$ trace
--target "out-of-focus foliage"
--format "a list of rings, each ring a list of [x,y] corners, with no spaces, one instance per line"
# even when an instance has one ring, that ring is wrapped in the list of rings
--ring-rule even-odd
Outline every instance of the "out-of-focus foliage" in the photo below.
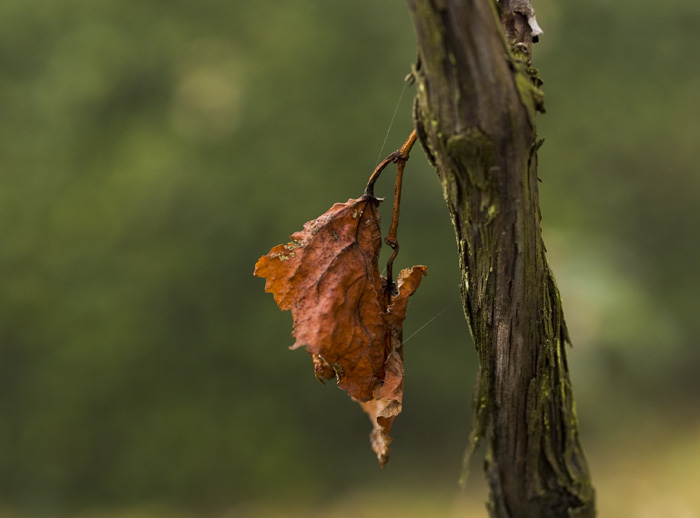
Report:
[[[437,180],[417,148],[407,166],[398,265],[429,264],[430,273],[408,310],[404,412],[396,429],[392,462],[380,472],[367,445],[370,424],[342,392],[314,382],[305,353],[289,351],[291,318],[280,312],[251,271],[257,258],[336,201],[359,196],[378,156],[396,149],[410,132],[411,87],[406,88],[385,148],[379,151],[415,53],[412,29],[404,2],[252,1],[0,1],[0,272],[0,506],[38,516],[70,513],[82,508],[156,504],[169,508],[220,509],[242,502],[275,499],[288,503],[320,501],[331,489],[356,487],[360,479],[394,487],[453,488],[468,433],[468,408],[476,361],[458,303],[456,246]],[[545,33],[534,52],[544,82],[548,114],[540,117],[543,227],[575,345],[570,360],[582,429],[596,475],[595,452],[606,452],[609,439],[644,429],[697,425],[700,320],[696,316],[700,258],[697,147],[700,137],[699,6],[678,0],[641,7],[633,1],[543,2],[534,3]],[[390,181],[382,179],[377,194],[391,195]]]

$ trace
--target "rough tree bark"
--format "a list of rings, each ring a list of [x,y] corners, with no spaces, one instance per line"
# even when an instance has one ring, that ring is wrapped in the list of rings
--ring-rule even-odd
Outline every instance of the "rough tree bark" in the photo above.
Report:
[[[456,232],[461,265],[463,305],[479,355],[480,367],[474,399],[474,426],[470,448],[475,449],[483,437],[487,439],[486,471],[490,489],[489,511],[496,518],[594,517],[594,492],[579,439],[565,348],[568,337],[558,290],[547,264],[540,226],[537,168],[536,110],[544,111],[537,71],[531,67],[532,28],[538,29],[528,0],[502,0],[497,5],[491,0],[408,0],[417,35],[419,60],[413,72],[417,85],[415,116],[420,139],[437,171]]]

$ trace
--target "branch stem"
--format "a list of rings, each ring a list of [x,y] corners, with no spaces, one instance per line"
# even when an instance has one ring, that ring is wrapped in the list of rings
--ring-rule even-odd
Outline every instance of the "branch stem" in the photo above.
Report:
[[[417,139],[417,131],[414,129],[409,136],[400,149],[392,153],[383,160],[374,170],[368,181],[364,194],[366,196],[374,197],[374,185],[385,168],[391,163],[397,163],[397,172],[395,186],[394,202],[390,227],[385,243],[392,248],[393,252],[387,262],[386,270],[388,303],[391,303],[391,298],[393,290],[393,263],[399,251],[399,246],[397,234],[399,219],[401,194],[403,175],[406,163],[409,157],[410,152]]]
[[[389,299],[393,290],[393,263],[399,251],[399,245],[397,235],[399,220],[402,185],[404,169],[411,150],[417,139],[417,131],[414,129],[402,147],[396,153],[397,172],[396,176],[394,200],[391,223],[389,231],[385,239],[385,243],[392,248],[393,252],[387,262],[386,273],[387,271],[387,288],[389,292]]]

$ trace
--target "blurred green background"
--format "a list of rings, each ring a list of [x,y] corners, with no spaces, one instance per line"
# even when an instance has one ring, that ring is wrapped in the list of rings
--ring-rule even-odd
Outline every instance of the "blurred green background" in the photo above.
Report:
[[[0,272],[0,517],[270,517],[485,516],[486,491],[477,460],[465,494],[456,487],[470,424],[470,401],[477,361],[459,303],[456,245],[436,176],[418,148],[406,170],[398,265],[427,264],[430,273],[411,303],[405,329],[407,382],[403,413],[395,423],[392,461],[381,471],[368,444],[369,421],[343,391],[315,382],[309,357],[302,351],[290,352],[291,315],[279,311],[252,271],[256,259],[335,203],[359,196],[378,158],[398,148],[410,131],[413,89],[402,83],[416,54],[413,30],[404,1],[100,0],[4,0],[0,4]],[[597,490],[601,516],[698,516],[700,467],[700,322],[697,299],[700,288],[700,180],[697,151],[700,140],[700,4],[676,0],[658,3],[538,0],[534,5],[545,34],[535,48],[535,63],[545,81],[547,114],[540,117],[543,232],[562,294],[574,346],[569,355],[583,441]],[[391,179],[382,179],[377,194],[391,197]]]

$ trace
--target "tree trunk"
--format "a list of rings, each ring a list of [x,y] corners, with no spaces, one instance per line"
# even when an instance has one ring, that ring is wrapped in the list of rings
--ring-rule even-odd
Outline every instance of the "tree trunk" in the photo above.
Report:
[[[535,111],[543,111],[537,71],[531,67],[532,31],[529,0],[503,0],[497,6],[490,0],[408,0],[417,35],[419,59],[413,73],[418,89],[415,107],[416,125],[423,145],[436,168],[456,232],[462,273],[461,287],[464,310],[478,351],[480,366],[474,401],[474,426],[470,446],[472,452],[484,436],[487,440],[486,472],[490,488],[489,513],[498,518],[594,517],[594,492],[579,439],[565,348],[568,337],[558,290],[547,264],[540,226],[537,168],[537,150],[542,142],[536,139]]]

